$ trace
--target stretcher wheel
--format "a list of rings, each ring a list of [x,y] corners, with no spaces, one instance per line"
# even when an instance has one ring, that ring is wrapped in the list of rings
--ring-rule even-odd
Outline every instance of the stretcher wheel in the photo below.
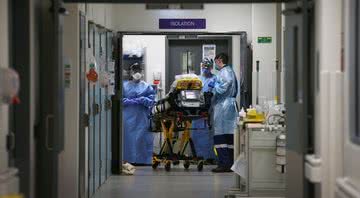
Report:
[[[153,169],[157,169],[157,168],[160,163],[158,161],[154,161],[156,162],[153,162],[152,167]]]
[[[166,171],[170,171],[171,169],[171,161],[167,161],[165,165],[165,169]]]
[[[184,163],[184,167],[186,170],[189,169],[190,165],[190,162],[189,161],[185,161]]]
[[[198,171],[202,171],[203,170],[204,162],[202,161],[200,161],[197,166]]]
[[[175,160],[174,162],[173,160],[173,165],[175,166],[180,164],[180,161],[179,160]]]

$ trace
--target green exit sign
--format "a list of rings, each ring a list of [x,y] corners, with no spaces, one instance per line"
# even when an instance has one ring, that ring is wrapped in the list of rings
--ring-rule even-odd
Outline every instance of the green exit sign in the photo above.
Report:
[[[271,43],[272,41],[272,37],[258,37],[258,43]]]

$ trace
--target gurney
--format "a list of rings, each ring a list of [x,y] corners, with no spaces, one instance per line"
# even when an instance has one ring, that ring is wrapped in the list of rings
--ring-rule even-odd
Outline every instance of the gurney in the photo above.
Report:
[[[197,156],[195,147],[191,137],[191,132],[198,129],[192,128],[192,121],[194,120],[203,118],[205,121],[203,126],[211,128],[209,110],[211,103],[212,92],[202,92],[202,81],[195,75],[189,75],[185,75],[177,76],[175,81],[172,85],[170,90],[166,97],[158,101],[153,108],[150,118],[151,123],[150,127],[152,132],[162,132],[164,135],[164,141],[158,154],[153,157],[153,162],[152,166],[155,170],[161,163],[165,164],[165,169],[170,172],[171,164],[179,164],[180,160],[184,160],[184,168],[188,169],[191,164],[197,164],[197,168],[200,172],[203,168],[204,162],[202,156]],[[174,154],[174,144],[178,141],[180,141],[180,148],[178,152]],[[175,132],[183,132],[180,139],[175,139]],[[188,146],[190,146],[191,152],[191,156],[184,155]]]

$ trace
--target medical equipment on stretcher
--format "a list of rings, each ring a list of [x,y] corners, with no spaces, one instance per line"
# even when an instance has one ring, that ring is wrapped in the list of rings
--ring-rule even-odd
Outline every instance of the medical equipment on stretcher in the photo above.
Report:
[[[180,160],[184,161],[184,168],[188,169],[191,164],[196,164],[199,171],[203,169],[204,162],[202,156],[197,156],[194,144],[191,138],[191,132],[198,129],[192,128],[192,121],[198,119],[205,118],[204,127],[211,127],[209,111],[212,94],[211,92],[202,93],[202,81],[196,76],[187,76],[180,77],[174,82],[170,91],[165,98],[158,101],[153,108],[150,118],[151,122],[151,126],[150,127],[152,132],[163,132],[165,140],[161,147],[160,152],[153,157],[153,168],[156,169],[161,163],[165,163],[165,170],[170,171],[172,162],[174,165],[179,164]],[[174,151],[174,144],[178,141],[180,141],[180,149],[176,154]],[[181,136],[177,141],[175,138],[175,132],[182,132]],[[185,155],[187,147],[190,146],[191,152],[191,156]]]

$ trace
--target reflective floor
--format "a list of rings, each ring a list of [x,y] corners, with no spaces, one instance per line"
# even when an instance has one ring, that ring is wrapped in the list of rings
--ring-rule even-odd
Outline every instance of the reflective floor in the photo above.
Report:
[[[94,197],[97,198],[154,198],[222,198],[233,185],[233,173],[212,174],[211,170],[214,166],[205,166],[203,172],[198,172],[195,166],[191,166],[189,170],[185,171],[182,166],[172,167],[171,172],[166,172],[164,168],[160,167],[155,171],[150,167],[138,167],[134,175],[132,176],[112,176],[98,191]]]

